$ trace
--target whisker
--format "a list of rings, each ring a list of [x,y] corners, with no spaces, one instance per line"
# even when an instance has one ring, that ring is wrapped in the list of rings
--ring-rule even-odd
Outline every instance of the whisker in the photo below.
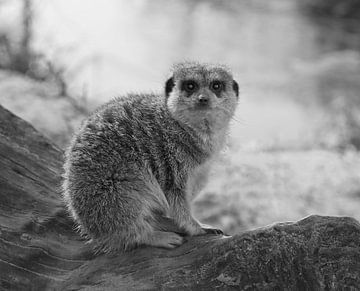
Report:
[[[232,120],[237,122],[242,125],[247,125],[246,122],[245,122],[242,120],[236,119],[235,117],[231,117]]]
[[[232,113],[224,108],[218,108],[221,110],[230,117],[230,119],[237,122],[242,125],[246,125],[246,122],[243,120],[241,120],[234,116],[233,113]]]

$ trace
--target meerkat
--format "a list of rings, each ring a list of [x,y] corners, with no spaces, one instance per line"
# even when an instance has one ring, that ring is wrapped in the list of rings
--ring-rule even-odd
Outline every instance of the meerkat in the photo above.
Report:
[[[96,110],[83,124],[74,137],[65,155],[63,191],[65,203],[83,234],[87,236],[97,251],[108,253],[129,250],[141,245],[169,248],[177,247],[185,241],[183,235],[194,236],[209,233],[223,233],[219,230],[203,227],[191,214],[190,203],[205,185],[211,162],[224,146],[230,122],[238,102],[239,88],[230,71],[222,66],[187,62],[174,65],[170,78],[165,82],[164,94],[132,94],[114,99]]]

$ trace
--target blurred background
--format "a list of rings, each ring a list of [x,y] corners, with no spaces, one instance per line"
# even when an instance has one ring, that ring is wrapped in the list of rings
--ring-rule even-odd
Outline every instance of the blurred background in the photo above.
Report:
[[[228,148],[214,168],[209,184],[195,204],[194,213],[201,221],[220,227],[231,233],[280,221],[297,220],[309,214],[344,215],[360,218],[360,0],[155,0],[106,0],[0,0],[0,104],[31,123],[63,149],[80,123],[94,108],[116,96],[130,92],[162,92],[169,68],[174,62],[188,60],[224,63],[231,67],[240,86],[240,104],[232,125]]]

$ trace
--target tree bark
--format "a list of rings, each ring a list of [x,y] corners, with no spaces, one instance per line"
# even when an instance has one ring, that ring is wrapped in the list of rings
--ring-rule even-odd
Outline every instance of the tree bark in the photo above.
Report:
[[[0,289],[13,290],[196,290],[360,290],[360,225],[354,218],[311,216],[297,222],[278,223],[271,226],[245,232],[229,237],[210,235],[188,238],[185,244],[174,250],[145,247],[126,253],[113,256],[105,255],[95,256],[75,230],[75,226],[64,209],[61,199],[60,189],[63,153],[27,123],[0,106]]]

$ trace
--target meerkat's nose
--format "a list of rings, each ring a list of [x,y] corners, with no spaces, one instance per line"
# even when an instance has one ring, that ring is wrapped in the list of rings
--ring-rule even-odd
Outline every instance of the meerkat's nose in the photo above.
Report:
[[[209,103],[209,97],[206,95],[200,94],[198,98],[198,103],[201,105],[208,105]]]

